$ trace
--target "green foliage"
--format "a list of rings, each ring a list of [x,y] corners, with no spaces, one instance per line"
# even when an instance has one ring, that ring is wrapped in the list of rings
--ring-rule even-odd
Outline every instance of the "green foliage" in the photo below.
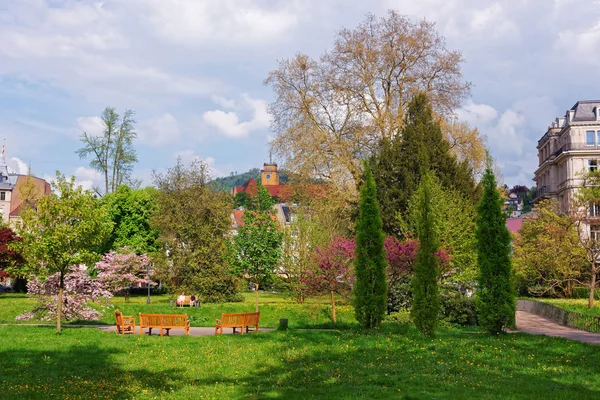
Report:
[[[441,296],[441,314],[448,322],[466,326],[470,326],[477,325],[477,317],[476,302],[474,297],[468,297],[460,293],[449,293]]]
[[[258,183],[257,186],[257,192],[256,196],[252,200],[252,209],[261,212],[271,212],[273,207],[275,204],[275,199],[271,197],[271,196],[267,188]]]
[[[458,284],[462,287],[474,287],[477,274],[477,256],[475,232],[476,220],[476,214],[475,205],[467,198],[456,190],[444,188],[436,176],[431,176],[429,188],[431,208],[437,227],[437,233],[440,247],[446,250],[450,256],[449,265],[441,271],[442,282]],[[415,192],[411,198],[407,212],[404,216],[398,213],[396,217],[401,231],[405,236],[413,236],[418,235],[417,228],[421,210],[419,192]]]
[[[431,194],[432,179],[430,175],[425,173],[417,191],[418,195],[419,217],[417,228],[419,246],[414,266],[415,274],[412,285],[413,293],[413,303],[411,313],[417,329],[426,337],[434,337],[435,333],[439,311],[439,301],[438,284],[439,268],[436,254],[439,250],[438,228],[435,214],[432,207]]]
[[[22,272],[30,272],[40,277],[47,276],[57,273],[61,274],[59,286],[62,292],[64,285],[63,279],[72,266],[82,264],[91,265],[100,259],[100,255],[93,250],[100,247],[106,240],[112,229],[112,223],[109,219],[105,208],[93,197],[92,193],[76,186],[74,176],[69,180],[57,172],[55,187],[56,193],[48,196],[44,196],[36,203],[36,208],[27,210],[22,217],[22,224],[18,232],[24,241],[17,243],[21,253],[27,261],[29,270],[21,271],[21,275],[26,275]],[[59,308],[57,315],[57,330],[60,331],[60,324],[62,316]]]
[[[251,209],[252,205],[252,200],[249,194],[245,192],[238,192],[234,197],[234,208],[238,208],[242,207],[245,209]]]
[[[378,327],[383,319],[386,311],[387,286],[386,277],[386,262],[384,250],[384,235],[382,231],[382,222],[377,201],[376,187],[370,167],[365,161],[364,165],[365,173],[365,179],[360,191],[359,216],[356,225],[356,247],[355,272],[356,280],[354,288],[354,301],[356,317],[359,323],[366,328]]]
[[[379,152],[372,161],[374,178],[377,185],[379,202],[384,222],[384,232],[397,236],[401,234],[395,221],[396,212],[403,215],[407,212],[410,200],[417,188],[421,179],[422,169],[431,170],[438,179],[444,189],[454,189],[470,203],[474,204],[479,195],[472,171],[466,161],[460,162],[450,152],[450,145],[443,137],[440,125],[435,119],[428,99],[425,94],[416,94],[408,105],[408,112],[401,134],[394,135],[391,140],[386,139],[382,141]]]
[[[579,280],[586,265],[586,251],[580,244],[579,234],[570,216],[560,212],[558,200],[546,200],[536,204],[536,216],[525,220],[518,235],[513,242],[514,253],[512,259],[516,277],[525,294],[531,296],[571,296],[573,289]]]
[[[516,307],[514,290],[511,280],[511,235],[505,225],[505,220],[502,210],[502,202],[492,170],[488,167],[485,172],[483,179],[483,195],[477,207],[478,216],[476,232],[479,268],[478,289],[476,294],[479,323],[485,329],[494,334],[500,333],[504,328],[514,326]]]
[[[133,190],[126,185],[120,185],[116,191],[102,198],[102,202],[106,205],[110,218],[114,225],[113,230],[107,242],[103,247],[103,253],[117,250],[126,246],[138,254],[152,254],[160,248],[158,241],[159,230],[151,225],[152,216],[157,209],[157,191],[153,186],[142,189]]]
[[[261,171],[257,168],[253,168],[246,172],[240,174],[233,172],[228,176],[214,179],[211,183],[216,189],[222,189],[228,192],[230,192],[233,187],[243,185],[246,181],[252,178],[258,183],[261,181]],[[278,169],[279,175],[280,184],[286,184],[290,179],[288,172],[284,170]]]
[[[155,173],[154,178],[158,190],[157,197],[157,211],[153,215],[152,224],[160,229],[161,251],[156,253],[153,259],[155,263],[155,278],[160,279],[170,292],[184,292],[188,294],[197,294],[203,303],[210,301],[229,301],[235,299],[236,283],[235,279],[228,275],[226,259],[227,253],[226,240],[231,228],[231,207],[230,196],[223,192],[213,190],[209,184],[210,178],[207,165],[200,160],[196,160],[186,167],[179,158],[175,165],[164,174]]]
[[[251,282],[255,284],[257,298],[255,303],[258,309],[258,288],[271,282],[276,269],[281,258],[281,247],[283,239],[283,233],[280,229],[271,208],[264,211],[253,211],[247,210],[244,214],[244,225],[238,228],[238,232],[233,239],[232,248],[231,267],[239,276],[248,277]]]

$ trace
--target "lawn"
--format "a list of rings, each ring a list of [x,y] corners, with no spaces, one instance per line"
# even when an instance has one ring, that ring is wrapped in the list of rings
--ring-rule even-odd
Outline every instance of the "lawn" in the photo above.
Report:
[[[438,339],[423,339],[412,326],[387,323],[380,331],[371,332],[349,329],[338,331],[296,331],[202,337],[121,336],[89,328],[66,328],[60,336],[51,328],[24,326],[0,326],[0,336],[4,338],[0,350],[0,397],[25,399],[72,398],[98,399],[105,398],[163,398],[167,399],[212,398],[300,399],[315,398],[346,399],[568,399],[600,399],[600,354],[597,347],[558,338],[513,334],[496,337],[455,328],[440,329]]]
[[[304,305],[297,304],[294,300],[277,293],[260,293],[259,300],[259,305],[261,313],[260,326],[267,328],[277,328],[280,318],[288,318],[290,328],[324,328],[357,327],[352,306],[348,305],[342,298],[338,298],[337,315],[338,324],[334,325],[331,319],[331,309],[328,297],[317,297],[308,299]],[[151,305],[146,305],[146,296],[132,296],[129,302],[125,302],[123,297],[113,297],[110,302],[125,315],[136,316],[140,313],[185,313],[189,315],[191,326],[214,326],[215,319],[220,318],[222,313],[234,313],[255,311],[255,293],[244,293],[244,302],[238,303],[210,304],[203,304],[198,308],[182,307],[169,307],[169,297],[165,295],[151,296]],[[0,298],[0,324],[29,323],[40,323],[40,321],[15,321],[16,316],[30,310],[34,307],[35,301],[22,294],[2,294]],[[91,322],[95,324],[115,324],[113,308],[109,308],[99,321]],[[72,324],[91,323],[86,321],[71,321]]]

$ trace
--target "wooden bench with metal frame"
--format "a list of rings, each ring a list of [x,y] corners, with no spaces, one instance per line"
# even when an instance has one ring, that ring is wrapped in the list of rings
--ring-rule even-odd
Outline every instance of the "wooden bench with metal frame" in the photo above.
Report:
[[[233,328],[233,333],[237,333],[236,329],[239,328],[241,334],[247,333],[251,331],[254,332],[258,332],[260,312],[254,312],[252,313],[224,314],[223,313],[221,319],[216,319],[215,334],[223,334],[223,328]],[[253,326],[253,330],[249,328]]]
[[[123,316],[119,310],[115,310],[116,330],[117,334],[133,334],[135,330],[136,323],[135,322],[135,318],[131,316]]]
[[[163,330],[167,331],[165,336],[169,336],[169,331],[174,328],[179,328],[184,329],[185,335],[189,335],[190,329],[190,322],[187,314],[144,314],[140,313],[139,316],[140,320],[139,327],[139,334],[144,334],[143,329],[148,328],[148,334],[151,335],[153,327],[159,329],[160,336],[163,336]]]

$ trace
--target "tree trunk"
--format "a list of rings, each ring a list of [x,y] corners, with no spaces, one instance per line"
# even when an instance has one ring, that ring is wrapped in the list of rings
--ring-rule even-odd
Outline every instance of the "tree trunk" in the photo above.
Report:
[[[591,310],[594,306],[594,294],[596,282],[596,269],[592,267],[592,273],[590,285],[589,302],[588,306]]]
[[[258,306],[259,294],[258,295],[259,284],[260,283],[256,282],[256,286],[255,288],[256,294],[255,311],[258,312],[259,310]]]
[[[63,298],[64,278],[63,274],[61,271],[60,276],[59,291],[57,309],[57,333],[61,333],[61,326],[62,312]]]
[[[336,315],[336,309],[335,305],[334,292],[332,291],[330,292],[331,296],[332,313],[332,317],[333,323],[336,323],[337,320]]]

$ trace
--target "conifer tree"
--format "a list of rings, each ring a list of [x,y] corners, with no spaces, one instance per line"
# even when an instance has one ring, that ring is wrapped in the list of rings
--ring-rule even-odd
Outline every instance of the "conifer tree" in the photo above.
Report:
[[[417,228],[419,243],[419,247],[414,267],[415,271],[415,276],[412,283],[413,297],[412,316],[418,330],[426,337],[434,337],[440,305],[438,289],[438,260],[437,253],[439,249],[435,216],[432,206],[431,177],[427,172],[421,180],[418,191],[418,214]]]
[[[496,334],[501,332],[503,328],[514,325],[514,321],[516,308],[514,291],[511,281],[511,261],[510,257],[511,245],[511,236],[505,225],[505,219],[502,209],[502,201],[496,186],[496,180],[492,170],[488,165],[483,178],[483,195],[477,207],[478,214],[476,231],[479,271],[477,296],[476,298],[479,324],[491,333]]]
[[[380,325],[386,310],[387,285],[385,272],[386,262],[384,251],[384,236],[382,230],[382,222],[377,201],[376,188],[371,169],[365,161],[365,180],[360,191],[359,214],[356,227],[355,271],[356,281],[354,288],[354,302],[356,319],[364,328],[372,328]]]
[[[460,162],[451,152],[449,141],[444,139],[439,122],[435,119],[429,100],[425,94],[416,94],[408,105],[408,111],[402,131],[391,139],[385,139],[381,144],[380,150],[372,162],[374,176],[378,191],[378,197],[381,213],[384,217],[384,231],[388,234],[400,235],[394,217],[397,212],[404,214],[408,208],[411,197],[418,187],[421,180],[422,170],[430,171],[437,177],[444,188],[455,190],[475,204],[478,194],[472,171],[467,162]]]

